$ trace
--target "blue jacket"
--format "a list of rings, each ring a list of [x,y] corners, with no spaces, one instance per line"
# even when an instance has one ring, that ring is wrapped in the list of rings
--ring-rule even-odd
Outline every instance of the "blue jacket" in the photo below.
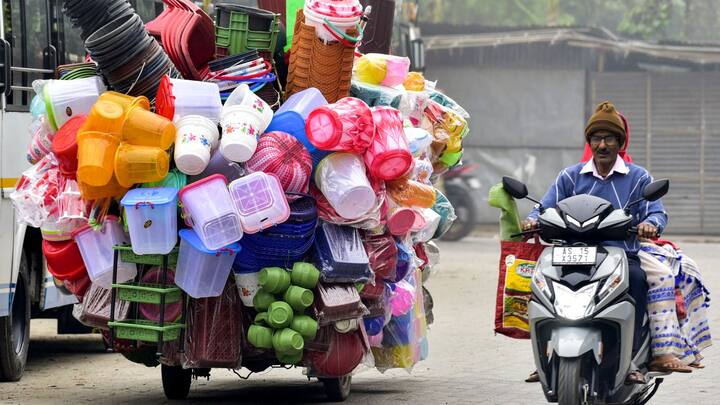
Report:
[[[541,201],[543,208],[554,208],[560,200],[579,194],[590,194],[604,199],[610,202],[615,209],[624,208],[631,202],[641,198],[645,186],[653,181],[652,176],[642,167],[631,163],[625,164],[619,157],[613,171],[604,180],[594,173],[594,165],[592,160],[587,163],[579,163],[562,170]],[[661,234],[667,223],[668,217],[660,200],[652,202],[645,201],[634,205],[630,210],[634,225],[646,222],[654,225]],[[632,235],[625,241],[607,241],[607,245],[621,247],[629,253],[637,253],[640,247],[636,236]],[[538,219],[539,211],[536,207],[527,218]]]

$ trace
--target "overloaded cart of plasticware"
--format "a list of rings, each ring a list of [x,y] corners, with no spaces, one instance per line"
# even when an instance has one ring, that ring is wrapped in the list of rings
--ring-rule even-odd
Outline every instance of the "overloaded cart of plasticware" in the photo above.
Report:
[[[28,150],[29,166],[11,196],[19,220],[42,230],[42,250],[55,281],[79,299],[74,314],[84,324],[103,330],[114,349],[130,360],[150,366],[162,365],[163,386],[169,399],[187,397],[192,375],[207,375],[209,368],[248,369],[255,372],[277,365],[302,367],[323,382],[331,400],[347,398],[352,374],[363,365],[382,371],[393,368],[410,369],[428,355],[428,326],[432,321],[432,300],[425,286],[438,261],[439,251],[433,240],[443,235],[455,218],[453,207],[432,182],[461,159],[463,139],[469,131],[466,111],[417,73],[409,72],[407,58],[378,54],[359,55],[367,12],[357,0],[312,0],[299,10],[289,59],[290,74],[286,93],[278,84],[276,62],[264,52],[274,51],[279,18],[274,12],[220,4],[215,22],[189,0],[174,0],[158,19],[144,24],[124,0],[65,1],[65,11],[82,30],[93,65],[69,65],[60,70],[63,79],[34,82],[32,140]],[[273,89],[275,100],[263,96],[262,89]],[[208,55],[207,50],[222,50],[222,56]]]

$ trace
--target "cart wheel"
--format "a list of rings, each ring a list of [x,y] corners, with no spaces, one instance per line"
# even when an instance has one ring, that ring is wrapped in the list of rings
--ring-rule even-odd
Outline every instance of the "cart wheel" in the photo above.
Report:
[[[323,383],[328,400],[332,402],[342,402],[346,400],[350,393],[352,376],[339,377],[341,378],[323,378],[319,380]]]
[[[184,369],[180,366],[171,366],[161,365],[161,369],[163,389],[167,399],[174,400],[179,400],[187,398],[190,389],[192,373],[192,369]]]

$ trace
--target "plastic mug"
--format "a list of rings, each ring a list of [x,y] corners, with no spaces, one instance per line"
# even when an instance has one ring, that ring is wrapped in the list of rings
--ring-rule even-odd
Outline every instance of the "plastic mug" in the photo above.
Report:
[[[260,289],[253,298],[253,307],[258,311],[267,311],[272,303],[274,303],[276,300],[273,294]]]
[[[301,335],[293,329],[285,328],[274,332],[272,339],[272,344],[275,351],[282,353],[300,351],[304,349],[304,341]]]
[[[119,143],[119,139],[107,133],[91,131],[86,131],[78,134],[78,164],[77,175],[79,180],[88,185],[98,187],[104,186],[109,183],[113,175],[113,163]]]
[[[318,322],[314,319],[309,316],[305,315],[296,315],[291,323],[290,328],[300,333],[303,338],[307,340],[314,340],[316,336],[318,329]]]
[[[309,289],[315,288],[319,280],[320,272],[313,264],[302,262],[295,262],[291,274],[291,280],[293,285]]]
[[[269,328],[264,326],[256,325],[251,325],[248,330],[248,341],[255,347],[265,349],[273,349],[273,331]]]
[[[224,110],[221,122],[221,126],[223,135],[220,144],[220,150],[226,159],[235,162],[245,162],[251,158],[256,151],[259,136],[263,133],[261,117],[252,111],[248,107],[240,106],[236,106]]]
[[[278,360],[281,364],[291,365],[295,365],[301,362],[303,358],[303,350],[299,350],[295,351],[276,352],[276,356]]]
[[[255,316],[254,320],[254,324],[264,326],[268,324],[268,316],[267,312],[260,312]]]
[[[175,142],[174,157],[177,168],[182,172],[188,175],[197,175],[203,172],[207,167],[211,158],[211,150],[217,145],[219,137],[219,132],[217,127],[211,120],[201,116],[191,115],[182,118],[177,123],[177,129]]]
[[[138,106],[128,109],[122,129],[122,135],[123,141],[133,145],[158,147],[164,150],[168,149],[173,143],[175,139],[176,129],[172,121],[166,118],[146,110]]]
[[[259,280],[263,290],[275,294],[282,294],[290,285],[290,276],[286,270],[278,267],[274,267],[272,268],[265,268],[260,271]]]
[[[115,174],[120,185],[126,187],[130,187],[135,184],[154,182],[163,180],[167,176],[169,169],[169,157],[166,151],[157,147],[131,145],[127,143],[121,143],[117,150],[115,161]]]
[[[293,311],[291,307],[288,303],[281,301],[276,301],[269,305],[268,312],[268,324],[272,327],[278,329],[286,328],[291,324],[293,317]]]
[[[120,135],[124,120],[124,112],[122,107],[115,102],[107,101],[98,101],[93,106],[89,113],[86,121],[83,127],[87,130],[109,133],[120,138]]]
[[[234,274],[240,297],[244,306],[248,307],[252,307],[254,297],[260,289],[259,274],[258,270],[251,272],[235,272]]]
[[[313,304],[314,296],[312,292],[308,289],[302,287],[291,285],[285,292],[284,297],[284,301],[288,303],[294,310],[298,312],[302,312]]]

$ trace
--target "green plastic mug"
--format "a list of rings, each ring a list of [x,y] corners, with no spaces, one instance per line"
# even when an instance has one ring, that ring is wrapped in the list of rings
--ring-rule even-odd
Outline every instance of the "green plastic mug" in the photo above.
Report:
[[[305,315],[295,315],[291,323],[290,328],[296,331],[306,340],[314,340],[316,336],[318,329],[318,322],[309,316]]]
[[[298,351],[276,352],[277,358],[281,364],[295,365],[301,362],[303,357],[303,350]]]
[[[258,291],[253,299],[253,304],[254,308],[258,311],[267,311],[271,304],[276,301],[275,296],[272,294],[261,289]]]
[[[293,285],[289,287],[286,291],[284,295],[284,301],[288,303],[295,311],[301,312],[312,305],[314,300],[314,296],[313,292],[305,288]]]
[[[301,287],[309,289],[315,289],[320,277],[320,272],[312,263],[296,262],[293,266],[291,277],[292,284]]]
[[[259,281],[262,286],[262,289],[270,293],[277,294],[283,293],[290,285],[290,274],[284,269],[277,267],[273,267],[269,268],[265,268],[260,271],[259,277]]]
[[[257,325],[266,326],[268,325],[268,316],[267,312],[261,312],[256,315],[254,319],[254,323]]]
[[[281,301],[276,301],[271,304],[268,310],[267,323],[272,327],[276,329],[280,329],[288,327],[291,323],[293,318],[293,311],[291,307],[288,303]]]
[[[275,331],[272,337],[272,346],[277,353],[292,353],[303,350],[304,346],[304,341],[301,335],[297,331],[287,328]]]
[[[251,344],[255,347],[265,349],[273,349],[273,331],[269,328],[263,326],[257,325],[251,325],[248,331],[248,339]]]

